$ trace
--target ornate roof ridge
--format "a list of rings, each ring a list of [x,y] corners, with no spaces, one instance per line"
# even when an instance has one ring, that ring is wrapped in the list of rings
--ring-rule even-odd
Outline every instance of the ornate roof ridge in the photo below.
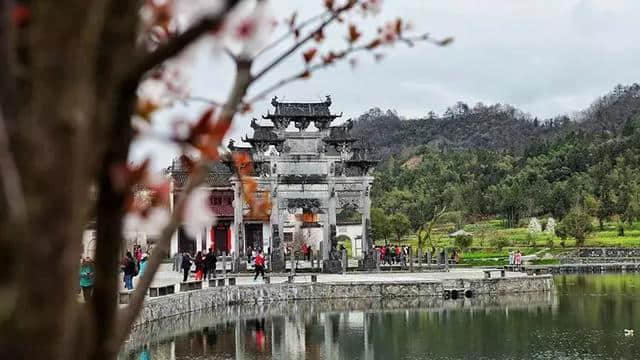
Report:
[[[276,96],[273,97],[271,103],[273,106],[277,106],[279,104],[324,104],[328,106],[332,104],[331,96],[327,94],[324,101],[278,101],[278,97]]]

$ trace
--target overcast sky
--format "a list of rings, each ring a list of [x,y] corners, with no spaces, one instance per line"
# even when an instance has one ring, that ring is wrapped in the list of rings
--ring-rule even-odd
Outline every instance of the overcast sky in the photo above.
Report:
[[[399,44],[385,51],[387,55],[382,62],[377,63],[364,53],[355,69],[345,63],[325,69],[308,80],[294,83],[269,96],[267,100],[254,104],[253,112],[236,120],[230,136],[236,139],[251,132],[249,121],[272,109],[268,102],[274,94],[281,99],[320,101],[327,95],[332,95],[334,112],[344,112],[344,119],[358,116],[372,107],[396,110],[399,115],[409,118],[422,116],[431,110],[440,113],[457,101],[511,104],[530,114],[543,118],[575,111],[586,107],[597,97],[609,91],[617,84],[630,84],[640,79],[640,41],[638,17],[640,13],[640,1],[634,0],[477,0],[385,0],[380,15],[357,22],[363,23],[364,37],[374,31],[374,25],[399,16],[412,22],[416,33],[428,32],[436,37],[454,36],[456,41],[446,49],[423,43],[409,49]],[[233,64],[210,43],[200,43],[188,52],[187,85],[192,95],[222,100],[227,93],[233,73]],[[152,153],[155,168],[166,167],[177,151],[170,146],[144,139],[134,146],[131,157],[135,162]],[[291,13],[292,9],[299,9],[301,18],[319,12],[321,0],[272,0],[269,12],[279,22]],[[157,113],[157,129],[167,129],[170,120],[181,116],[194,120],[204,107],[201,103],[178,106]],[[301,69],[302,63],[299,54],[283,64],[253,87],[249,93],[255,93],[279,79]],[[335,29],[326,47],[339,48],[343,43],[344,25]],[[275,38],[276,33],[265,36]]]

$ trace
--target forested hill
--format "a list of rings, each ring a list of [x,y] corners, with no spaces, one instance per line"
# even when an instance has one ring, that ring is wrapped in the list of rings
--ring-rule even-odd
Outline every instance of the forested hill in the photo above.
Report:
[[[618,86],[611,92],[599,98],[588,108],[574,115],[572,120],[564,114],[551,119],[538,119],[511,106],[502,104],[488,105],[480,103],[472,106],[459,102],[440,115],[431,112],[421,119],[403,119],[393,111],[383,111],[378,108],[371,109],[356,120],[352,132],[356,136],[367,139],[377,157],[385,160],[391,155],[408,155],[417,145],[428,145],[436,149],[470,149],[500,151],[518,154],[535,144],[556,138],[571,132],[585,133],[590,136],[607,138],[621,134],[625,126],[636,114],[640,114],[640,85],[635,84],[628,86]]]

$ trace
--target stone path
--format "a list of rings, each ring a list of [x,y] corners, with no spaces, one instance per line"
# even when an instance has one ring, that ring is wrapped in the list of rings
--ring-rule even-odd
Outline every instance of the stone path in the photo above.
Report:
[[[317,274],[317,282],[333,283],[356,282],[384,282],[407,281],[418,281],[422,282],[431,281],[439,281],[453,279],[479,279],[484,277],[483,269],[477,268],[465,269],[452,269],[448,272],[440,271],[408,273],[410,272],[350,273],[345,275],[339,274]],[[171,270],[171,265],[166,266],[164,264],[154,278],[153,285],[157,285],[179,284],[182,280],[182,273],[175,272]],[[260,278],[254,283],[253,276],[246,273],[239,274],[233,274],[229,273],[226,275],[236,277],[236,285],[246,285],[258,283],[263,283]],[[287,281],[287,274],[273,274],[271,277],[271,283],[281,283]],[[312,274],[308,273],[301,273],[295,276],[295,282],[309,282]],[[510,278],[523,277],[527,277],[526,273],[514,272],[507,272],[506,276]],[[497,278],[500,273],[496,272],[491,275]],[[209,282],[205,281],[202,287],[207,287]],[[193,273],[188,280],[194,280]]]

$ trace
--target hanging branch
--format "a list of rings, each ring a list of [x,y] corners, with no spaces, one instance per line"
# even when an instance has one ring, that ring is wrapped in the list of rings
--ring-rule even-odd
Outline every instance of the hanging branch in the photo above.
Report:
[[[105,340],[95,350],[94,358],[108,358],[114,356],[130,330],[131,326],[141,307],[134,304],[128,314],[120,321],[110,319],[117,313],[115,308],[116,304],[117,281],[112,275],[118,272],[117,260],[122,237],[122,223],[125,196],[115,189],[109,176],[113,166],[126,162],[133,134],[130,124],[138,87],[145,74],[168,59],[177,55],[204,34],[220,28],[229,14],[241,0],[226,0],[223,8],[218,13],[205,17],[151,53],[144,56],[128,70],[118,88],[113,121],[108,131],[107,149],[101,161],[99,179],[99,193],[97,221],[98,241],[95,258],[96,285],[94,290],[95,300],[91,305],[94,319],[107,320],[100,332]],[[147,286],[139,286],[134,295],[133,300],[141,302],[158,267],[142,277],[148,277]]]
[[[168,254],[172,235],[176,231],[182,220],[182,211],[188,198],[197,187],[204,182],[207,170],[213,160],[204,156],[196,165],[196,169],[190,177],[189,181],[182,193],[168,223],[162,231],[148,262],[147,267],[135,290],[127,307],[121,312],[115,335],[115,342],[119,345],[126,339],[137,316],[142,308],[147,291],[162,261]],[[250,70],[251,62],[247,60],[238,60],[236,66],[237,70],[233,88],[218,120],[219,121],[231,122],[251,82]]]
[[[294,28],[290,28],[289,31],[284,34],[257,52],[254,58],[256,58],[262,55],[275,47],[292,36],[296,36],[298,34],[307,26],[321,19],[331,13],[330,11],[325,11],[323,12],[311,17],[300,23]]]
[[[352,1],[332,12],[332,14],[329,18],[325,20],[311,32],[280,55],[253,76],[253,79],[256,80],[260,78],[269,71],[291,55],[303,45],[313,38],[315,34],[322,31],[326,27],[338,18],[340,14],[352,8],[356,3],[355,1]]]
[[[264,99],[270,93],[290,83],[295,81],[309,78],[314,71],[323,69],[335,64],[337,60],[343,60],[355,53],[366,51],[370,51],[378,46],[378,38],[367,43],[357,46],[351,46],[339,52],[330,52],[327,56],[332,58],[329,60],[324,59],[320,62],[307,67],[301,71],[286,78],[282,79],[266,88],[250,98],[246,103],[252,103],[258,100]],[[429,34],[419,35],[421,36],[409,37],[400,36],[393,42],[402,42],[410,46],[414,46],[416,42],[423,42],[427,41],[440,46],[447,46],[451,41],[447,38],[443,40],[438,40],[430,38]]]
[[[168,224],[163,229],[148,263],[147,268],[131,297],[129,305],[120,312],[114,337],[113,345],[117,347],[126,339],[135,320],[142,308],[145,296],[163,258],[168,254],[171,238],[182,220],[182,211],[187,200],[193,191],[204,182],[207,169],[214,159],[204,156],[197,163],[189,181],[182,193]],[[273,60],[255,75],[251,75],[252,59],[230,54],[236,65],[236,74],[232,88],[226,102],[222,104],[199,97],[192,97],[184,100],[202,101],[217,106],[221,106],[221,111],[217,118],[218,123],[231,123],[235,115],[242,106],[249,87],[256,81],[283,61],[339,17],[344,12],[354,7],[359,1],[352,0],[345,5],[335,10],[330,10],[331,15],[306,36]],[[169,57],[174,56],[205,32],[215,26],[219,26],[224,21],[224,17],[238,1],[228,1],[226,11],[216,17],[204,19],[159,49],[155,53],[135,66],[130,74],[129,80],[139,79],[145,72],[160,64]],[[274,90],[296,79],[303,78],[312,71],[318,70],[331,64],[333,60],[315,64],[306,68],[303,72],[282,80],[263,91],[257,96],[264,96],[266,92]],[[339,56],[334,59],[343,59],[348,55],[358,51],[370,50],[375,47],[371,43],[358,46],[351,46],[341,52]],[[407,39],[405,41],[414,41],[418,39]]]
[[[205,16],[186,30],[178,35],[174,37],[151,53],[143,56],[141,60],[133,66],[129,74],[129,79],[138,82],[143,75],[158,65],[182,52],[187,47],[196,41],[205,33],[215,31],[221,27],[227,16],[242,0],[227,0],[222,10],[213,15]]]

